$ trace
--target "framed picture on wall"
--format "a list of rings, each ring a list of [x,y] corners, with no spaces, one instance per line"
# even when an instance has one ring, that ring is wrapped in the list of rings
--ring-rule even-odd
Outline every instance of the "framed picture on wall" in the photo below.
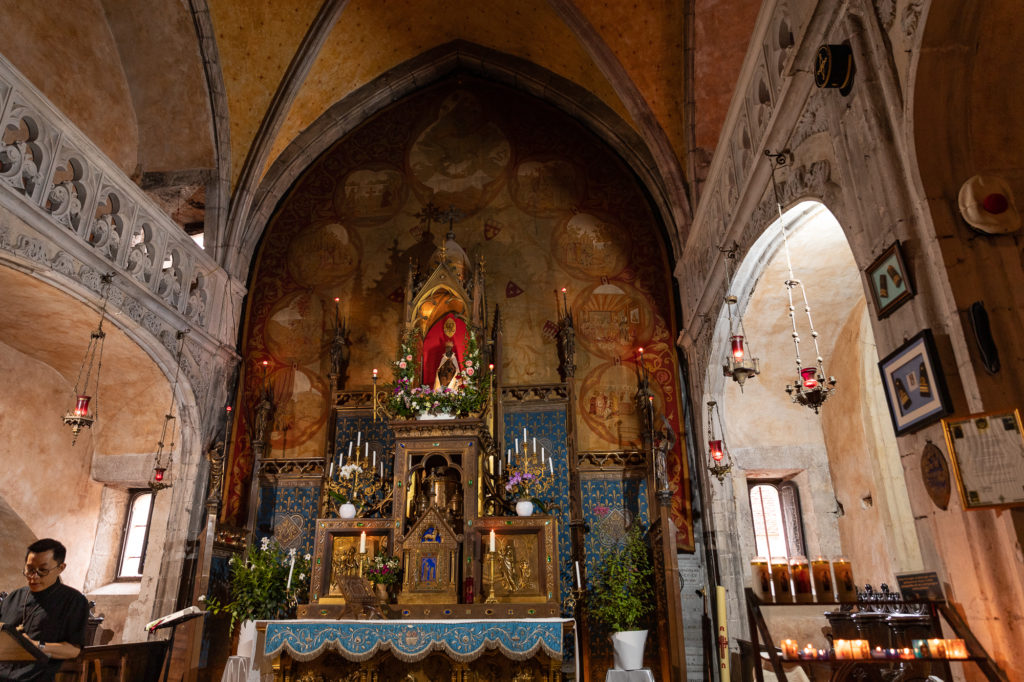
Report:
[[[951,404],[931,331],[926,328],[903,344],[879,363],[883,384],[894,429],[898,436],[915,431],[949,414],[951,410]]]
[[[911,299],[915,293],[903,259],[900,242],[897,240],[884,251],[865,271],[877,317],[881,319],[889,315],[899,307]]]
[[[1004,411],[984,413],[943,419],[944,432],[958,488],[965,509],[978,509],[1024,505],[1024,431],[1019,410],[1012,409]]]

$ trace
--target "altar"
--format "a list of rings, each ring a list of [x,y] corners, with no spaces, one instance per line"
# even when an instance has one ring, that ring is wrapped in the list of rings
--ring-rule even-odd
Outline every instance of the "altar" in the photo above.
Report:
[[[538,679],[554,682],[562,679],[565,635],[575,630],[573,619],[554,618],[516,619],[506,620],[313,620],[257,621],[258,638],[251,669],[263,679],[270,675],[278,682],[305,679],[344,679],[355,673],[369,682],[397,679],[493,680]],[[510,662],[516,662],[516,673],[509,674]]]

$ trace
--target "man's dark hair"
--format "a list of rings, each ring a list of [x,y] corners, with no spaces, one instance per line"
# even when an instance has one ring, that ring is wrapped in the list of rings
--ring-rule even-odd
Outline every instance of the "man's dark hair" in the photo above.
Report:
[[[53,557],[57,564],[61,564],[65,562],[66,554],[66,547],[60,542],[51,538],[45,538],[36,541],[28,546],[26,554],[26,560],[29,553],[34,553],[39,554],[48,551],[52,551]]]

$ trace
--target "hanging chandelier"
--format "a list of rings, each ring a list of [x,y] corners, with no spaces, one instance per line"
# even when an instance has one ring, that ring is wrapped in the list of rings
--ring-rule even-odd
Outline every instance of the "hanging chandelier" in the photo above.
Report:
[[[727,293],[725,300],[727,305],[729,329],[729,340],[730,346],[726,356],[726,362],[723,366],[723,375],[729,377],[739,384],[741,391],[746,380],[755,377],[759,374],[759,360],[749,352],[749,343],[745,343],[745,331],[743,327],[742,316],[738,310],[738,299],[733,293]],[[737,247],[736,245],[728,249],[719,248],[720,252],[725,253],[727,272],[728,289],[731,289],[733,281],[733,271],[731,266],[736,257]],[[733,306],[737,307],[735,317]]]
[[[708,411],[708,441],[709,459],[707,465],[708,472],[713,475],[721,482],[731,470],[733,462],[726,446],[724,438],[724,433],[716,401],[707,401]],[[716,435],[715,422],[716,418],[718,422],[717,432],[721,432],[721,436]]]
[[[113,279],[114,272],[101,275],[101,307],[98,327],[92,332],[73,390],[73,407],[62,418],[65,425],[70,426],[72,433],[72,446],[76,441],[78,436],[83,428],[90,428],[98,416],[99,394],[99,385],[105,336],[103,326],[110,285]]]
[[[154,493],[172,486],[170,482],[165,481],[166,474],[172,463],[175,444],[175,425],[176,419],[174,413],[175,400],[178,385],[183,354],[184,339],[189,330],[177,331],[178,348],[175,357],[175,372],[172,387],[169,409],[165,415],[157,450],[154,461],[153,475],[148,485]],[[168,442],[169,433],[169,444],[166,451],[166,462],[164,452],[165,446]]]
[[[818,341],[819,336],[814,327],[806,290],[801,281],[794,276],[788,244],[788,236],[783,216],[782,203],[775,175],[776,169],[787,165],[789,153],[787,149],[777,154],[765,149],[764,154],[770,159],[772,185],[778,212],[788,270],[788,278],[785,283],[789,301],[788,312],[792,325],[792,337],[794,342],[797,379],[785,389],[795,403],[811,408],[818,415],[821,406],[835,390],[836,381],[835,377],[826,375]],[[800,290],[811,338],[814,345],[815,361],[805,366],[800,354],[800,337],[797,325],[793,291],[798,288]]]

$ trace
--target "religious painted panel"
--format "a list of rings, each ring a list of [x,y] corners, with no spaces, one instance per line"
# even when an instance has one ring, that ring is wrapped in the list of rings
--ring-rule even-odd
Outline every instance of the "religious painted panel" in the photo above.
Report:
[[[389,555],[393,546],[393,530],[389,519],[319,519],[316,523],[316,539],[312,555],[313,559],[310,593],[310,601],[314,604],[344,604],[340,583],[342,578],[362,575],[367,561],[379,554]],[[315,617],[311,611],[310,617]]]

